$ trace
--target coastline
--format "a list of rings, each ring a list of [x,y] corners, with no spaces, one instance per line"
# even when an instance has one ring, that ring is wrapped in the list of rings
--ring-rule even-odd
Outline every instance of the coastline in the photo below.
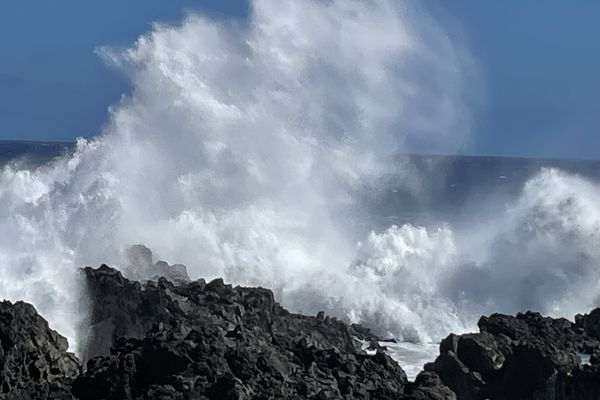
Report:
[[[53,399],[157,399],[161,398],[266,399],[284,398],[297,399],[543,399],[587,399],[600,389],[600,309],[576,317],[574,323],[563,318],[553,319],[531,312],[511,316],[496,314],[479,319],[480,332],[460,335],[451,334],[441,342],[439,356],[425,365],[414,381],[408,380],[403,369],[386,352],[385,341],[361,325],[350,325],[321,313],[311,316],[290,313],[275,301],[271,290],[227,285],[221,279],[188,281],[179,267],[171,281],[158,276],[143,282],[127,280],[119,271],[104,265],[97,269],[88,267],[83,270],[91,305],[87,345],[79,360],[67,350],[66,340],[49,327],[30,304],[0,302],[3,373],[0,377],[0,386],[6,399],[46,398]],[[161,265],[168,276],[171,266]],[[17,365],[30,365],[21,371]]]

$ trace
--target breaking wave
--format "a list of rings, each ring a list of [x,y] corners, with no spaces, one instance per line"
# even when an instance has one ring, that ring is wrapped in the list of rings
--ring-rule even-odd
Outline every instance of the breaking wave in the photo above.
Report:
[[[452,152],[469,139],[471,102],[477,73],[466,51],[449,39],[435,22],[403,1],[301,1],[254,0],[247,23],[219,21],[191,14],[178,26],[157,24],[128,50],[100,49],[101,57],[130,76],[133,91],[110,109],[109,119],[101,134],[90,140],[79,139],[75,153],[32,171],[6,165],[0,175],[0,297],[30,301],[76,347],[82,314],[79,266],[106,263],[123,266],[129,246],[143,242],[164,260],[186,264],[191,278],[224,276],[230,283],[270,286],[287,308],[312,313],[323,310],[354,322],[362,321],[381,333],[412,341],[427,341],[470,328],[479,313],[533,308],[560,315],[587,308],[598,295],[600,209],[596,184],[553,170],[546,170],[528,182],[517,202],[499,210],[498,216],[458,230],[442,222],[425,226],[401,225],[373,232],[362,200],[399,185],[419,194],[419,171],[392,160],[395,152],[423,150]]]

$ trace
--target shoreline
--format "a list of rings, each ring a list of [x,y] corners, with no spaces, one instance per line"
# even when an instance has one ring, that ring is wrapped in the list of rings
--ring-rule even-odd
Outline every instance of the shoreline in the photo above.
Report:
[[[0,387],[6,399],[29,398],[69,399],[190,398],[226,399],[299,398],[388,399],[587,399],[600,389],[600,307],[587,315],[577,315],[574,322],[561,318],[554,319],[530,312],[509,316],[495,313],[479,320],[480,333],[451,334],[440,343],[438,357],[426,364],[413,381],[409,380],[401,366],[391,358],[385,347],[395,345],[360,325],[350,325],[322,313],[312,316],[290,313],[275,301],[270,289],[226,285],[222,279],[189,281],[180,268],[162,264],[174,283],[159,274],[143,283],[124,278],[121,272],[104,265],[97,269],[86,267],[84,271],[91,306],[87,346],[80,360],[67,351],[67,342],[27,303],[1,302],[0,307],[3,374],[0,378]],[[19,371],[16,365],[30,365],[25,371]]]

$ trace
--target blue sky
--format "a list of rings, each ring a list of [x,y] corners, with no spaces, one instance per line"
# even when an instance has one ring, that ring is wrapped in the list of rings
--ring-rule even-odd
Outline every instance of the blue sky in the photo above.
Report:
[[[463,152],[475,154],[576,157],[581,158],[600,158],[600,31],[600,2],[589,0],[570,2],[562,0],[519,0],[491,1],[469,0],[424,0],[420,2],[445,28],[465,42],[479,65],[484,79],[484,104],[478,109],[473,143]],[[104,65],[93,49],[102,45],[127,46],[139,35],[149,30],[152,21],[178,21],[187,9],[205,11],[219,18],[244,18],[247,13],[247,2],[235,0],[141,0],[89,2],[77,0],[36,1],[32,0],[4,0],[0,7],[0,139],[53,140],[71,140],[78,136],[90,136],[98,132],[106,117],[107,107],[130,89],[124,77]]]

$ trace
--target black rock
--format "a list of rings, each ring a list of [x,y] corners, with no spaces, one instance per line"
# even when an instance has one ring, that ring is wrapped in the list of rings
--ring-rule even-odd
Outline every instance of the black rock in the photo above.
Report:
[[[314,317],[289,313],[276,302],[270,289],[233,287],[219,279],[207,283],[202,280],[176,284],[163,279],[142,285],[128,280],[115,270],[103,265],[98,269],[85,268],[91,301],[93,326],[87,355],[102,354],[88,361],[86,371],[73,383],[73,392],[78,399],[157,399],[161,398],[204,399],[425,399],[453,398],[450,390],[438,381],[422,380],[428,384],[421,391],[418,384],[411,384],[410,393],[405,392],[407,381],[403,370],[384,352],[378,351],[373,355],[365,354],[356,336],[372,341],[378,340],[368,329],[357,326],[351,327],[336,319],[320,314]]]
[[[591,355],[600,351],[600,341],[593,335],[596,324],[596,313],[592,311],[593,316],[579,317],[576,324],[563,318],[555,319],[542,316],[538,313],[529,312],[524,314],[520,313],[515,317],[497,314],[479,320],[480,333],[447,336],[440,345],[440,355],[433,363],[426,365],[426,370],[436,372],[444,383],[454,391],[459,399],[472,400],[487,399],[507,400],[526,399],[598,399],[600,394],[600,372],[598,366],[582,366],[580,353]]]
[[[456,400],[456,395],[451,389],[444,385],[440,378],[435,372],[427,371],[422,371],[416,378],[414,383],[408,383],[405,391],[407,399],[424,400]]]
[[[56,332],[50,329],[47,322],[38,314],[33,306],[22,302],[12,303],[5,301],[0,303],[0,398],[8,400],[47,399],[73,399],[69,389],[71,380],[79,373],[79,364],[77,358],[72,354],[67,352],[68,346],[67,340]]]
[[[149,281],[143,288],[140,282],[127,280],[120,272],[103,264],[100,268],[96,269],[88,267],[84,269],[89,299],[90,309],[89,314],[90,322],[89,331],[87,335],[87,343],[81,355],[84,362],[98,355],[109,355],[114,340],[118,337],[126,337],[143,338],[156,322],[167,322],[171,317],[171,311],[167,308],[172,302],[164,291],[159,290],[155,283]]]
[[[591,311],[590,314],[582,315],[577,315],[575,318],[575,326],[585,333],[589,336],[600,340],[600,308]]]

